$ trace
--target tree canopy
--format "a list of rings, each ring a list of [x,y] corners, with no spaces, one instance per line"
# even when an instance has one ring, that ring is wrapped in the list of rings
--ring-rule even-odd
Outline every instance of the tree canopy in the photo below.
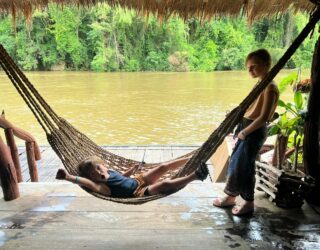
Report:
[[[262,19],[248,26],[245,18],[240,16],[238,19],[221,18],[201,23],[198,19],[183,20],[177,17],[173,17],[161,23],[155,16],[144,17],[133,11],[111,7],[106,4],[99,4],[91,8],[79,8],[66,6],[62,9],[52,4],[46,12],[34,12],[32,28],[28,31],[23,20],[17,20],[17,29],[15,33],[11,16],[2,15],[0,25],[0,41],[23,70],[57,70],[128,71],[202,71],[225,70],[239,70],[244,68],[244,59],[250,51],[263,47],[269,50],[275,62],[282,55],[293,39],[304,26],[308,19],[308,15],[288,13],[271,19]],[[317,37],[313,36],[305,41],[286,66],[292,68],[297,67],[306,68],[310,67],[314,44]]]

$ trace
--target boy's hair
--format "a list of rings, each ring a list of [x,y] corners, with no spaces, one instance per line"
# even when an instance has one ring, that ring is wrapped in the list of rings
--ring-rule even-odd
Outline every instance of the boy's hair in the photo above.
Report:
[[[89,178],[90,180],[90,171],[92,171],[92,168],[97,164],[105,164],[105,163],[100,157],[96,156],[92,156],[84,160],[78,164],[79,175],[82,177]]]
[[[270,53],[265,49],[259,49],[257,50],[252,52],[248,54],[247,59],[246,57],[245,63],[249,62],[247,61],[253,58],[260,60],[263,63],[269,68],[271,67],[272,61]]]

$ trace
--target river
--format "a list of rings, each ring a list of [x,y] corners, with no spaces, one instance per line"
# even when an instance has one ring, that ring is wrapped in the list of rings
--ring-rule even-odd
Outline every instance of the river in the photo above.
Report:
[[[76,72],[64,72],[27,72],[26,75],[56,112],[100,145],[191,145],[200,144],[209,136],[212,131],[225,117],[226,112],[237,106],[244,97],[249,93],[256,81],[250,78],[246,71],[202,72],[174,73],[166,72],[110,73]],[[26,130],[35,136],[40,145],[48,144],[44,133],[30,111],[4,73],[0,71],[0,108],[5,110],[7,119],[11,121],[17,126]],[[290,88],[281,98],[287,100],[292,99],[292,92]],[[277,75],[276,82],[283,77],[292,71],[286,70]],[[309,71],[305,71],[303,75],[307,76]],[[4,135],[1,130],[0,135]]]

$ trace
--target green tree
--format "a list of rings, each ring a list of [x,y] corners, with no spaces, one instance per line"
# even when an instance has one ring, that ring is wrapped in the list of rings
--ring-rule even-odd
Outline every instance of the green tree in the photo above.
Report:
[[[91,8],[81,8],[66,6],[62,9],[51,3],[47,12],[35,12],[33,16],[33,23],[30,30],[27,30],[24,20],[17,19],[17,30],[15,34],[11,15],[1,15],[0,32],[0,41],[7,49],[17,63],[25,70],[49,70],[58,65],[63,65],[66,70],[121,71],[189,71],[238,70],[244,68],[244,59],[250,51],[263,47],[270,51],[273,61],[277,61],[287,48],[293,39],[304,26],[308,20],[308,16],[304,14],[295,14],[289,13],[269,19],[264,18],[254,22],[252,26],[247,25],[245,17],[240,17],[236,19],[222,18],[210,21],[201,22],[194,18],[186,21],[174,16],[160,22],[158,18],[152,15],[147,18],[138,14],[134,11],[118,7],[114,8],[102,2]],[[288,63],[286,67],[295,68],[293,67],[309,68],[316,38],[315,36],[307,39]]]
[[[64,6],[63,11],[51,4],[49,11],[52,24],[50,28],[51,33],[54,35],[58,53],[65,63],[67,69],[68,68],[81,69],[86,63],[86,48],[83,43],[79,36],[79,29],[81,22],[81,11],[74,7],[70,7]]]

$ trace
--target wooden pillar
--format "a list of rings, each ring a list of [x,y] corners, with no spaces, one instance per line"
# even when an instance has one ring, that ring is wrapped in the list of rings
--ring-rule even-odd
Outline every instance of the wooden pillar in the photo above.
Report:
[[[277,166],[280,169],[282,169],[282,166],[284,161],[287,148],[288,138],[287,136],[279,135],[277,135],[276,144],[275,143],[274,153],[272,159],[272,164],[273,166]]]
[[[4,200],[7,201],[13,200],[19,197],[20,196],[19,191],[15,168],[8,148],[3,142],[0,136],[0,175],[2,190],[3,190]]]
[[[20,163],[19,158],[18,150],[14,139],[13,131],[11,128],[7,128],[3,131],[5,131],[5,133],[7,144],[10,148],[11,156],[14,163],[15,168],[18,182],[22,182],[23,180],[22,176]]]
[[[38,182],[38,175],[37,166],[35,158],[34,147],[34,142],[26,142],[26,146],[27,158],[29,169],[30,177],[32,182]]]
[[[306,200],[311,203],[320,205],[320,151],[320,147],[319,143],[320,135],[320,96],[320,36],[315,47],[312,64],[311,71],[311,89],[309,97],[308,108],[308,115],[305,123],[304,130],[304,139],[303,146],[304,156],[303,160],[306,171],[306,173],[312,176],[316,181],[316,185],[312,192],[306,197]]]

